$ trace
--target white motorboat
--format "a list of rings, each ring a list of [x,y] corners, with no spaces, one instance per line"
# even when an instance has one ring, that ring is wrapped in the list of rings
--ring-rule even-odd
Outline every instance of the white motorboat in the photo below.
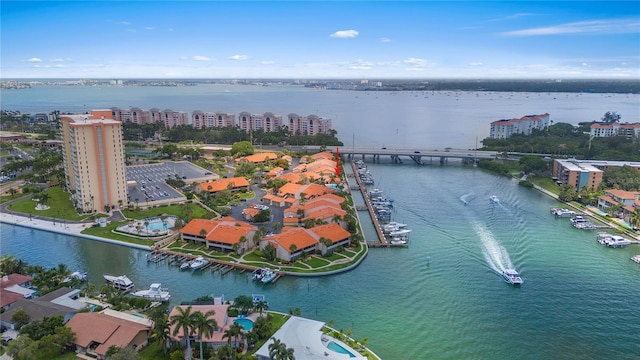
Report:
[[[209,263],[209,260],[206,259],[200,256],[199,256],[191,262],[190,267],[191,269],[195,270],[199,269],[203,267]]]
[[[615,248],[619,247],[623,247],[632,244],[632,241],[621,236],[604,233],[599,233],[597,237],[597,241],[602,245]]]
[[[180,266],[180,270],[186,270],[190,269],[190,268],[192,261],[190,260],[191,261],[186,261],[181,264]]]
[[[509,268],[511,269],[506,269],[502,271],[502,275],[505,281],[511,284],[515,285],[519,285],[523,283],[523,281],[518,272],[514,269]]]
[[[125,291],[129,291],[134,287],[134,283],[125,275],[117,276],[110,275],[108,274],[104,274],[103,276],[106,282],[110,283],[113,287],[119,290]]]
[[[264,269],[263,271],[263,275],[260,281],[263,283],[269,283],[274,280],[277,275],[277,273],[269,269]]]
[[[496,195],[492,195],[491,197],[490,195],[490,201],[496,203],[500,202],[499,201],[498,197]]]
[[[81,281],[86,281],[87,279],[87,274],[86,272],[76,271],[72,273],[69,276],[62,281],[65,282],[69,282],[73,280],[73,279],[77,279]]]
[[[401,229],[399,230],[390,232],[389,235],[393,237],[406,236],[413,230],[409,229]]]
[[[265,273],[265,269],[260,268],[256,268],[252,273],[252,280],[261,280]]]
[[[167,289],[162,288],[160,283],[153,283],[148,290],[142,290],[134,292],[130,295],[150,300],[164,302],[169,300],[171,296]]]
[[[552,208],[551,212],[554,216],[559,217],[572,217],[576,215],[576,212],[568,209],[562,208]]]
[[[639,255],[635,255],[631,257],[631,260],[635,262],[636,263],[640,264],[640,253]]]
[[[390,240],[390,242],[391,244],[396,245],[405,245],[407,244],[407,240],[404,238],[396,237]]]

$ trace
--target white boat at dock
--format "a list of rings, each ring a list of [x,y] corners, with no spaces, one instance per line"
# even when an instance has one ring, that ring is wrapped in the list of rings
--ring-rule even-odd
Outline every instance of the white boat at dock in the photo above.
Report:
[[[191,269],[195,270],[199,269],[203,267],[209,263],[209,260],[206,259],[201,256],[199,256],[191,262],[190,267]]]
[[[604,233],[599,233],[597,236],[597,241],[602,245],[615,248],[622,247],[629,245],[633,243],[632,241],[621,236]]]
[[[81,281],[86,281],[87,279],[87,273],[83,271],[73,271],[68,277],[63,280],[64,283],[69,282],[73,280],[73,279],[77,279]]]
[[[592,230],[597,228],[595,225],[588,220],[583,217],[579,215],[578,215],[571,219],[572,226],[578,229],[587,230]]]
[[[639,255],[635,255],[631,257],[631,260],[635,262],[636,263],[640,264],[640,253]]]
[[[277,273],[269,269],[263,269],[263,274],[260,280],[263,283],[269,283],[273,281],[277,275]]]
[[[406,238],[400,237],[395,237],[390,240],[390,244],[395,245],[406,245],[407,243],[407,242]]]
[[[406,236],[413,230],[409,229],[401,229],[399,230],[390,232],[389,235],[393,237]]]
[[[179,270],[187,270],[191,268],[191,266],[192,260],[189,260],[182,263],[181,264],[179,268],[181,269]]]
[[[137,297],[151,300],[156,301],[164,302],[169,300],[171,296],[167,289],[162,288],[160,283],[153,283],[148,290],[141,290],[131,293],[131,295]]]
[[[566,217],[574,217],[576,214],[576,212],[565,208],[551,208],[551,212],[554,216],[559,217],[565,218]]]
[[[126,291],[130,291],[134,286],[134,284],[127,276],[123,275],[119,276],[115,276],[107,274],[104,274],[103,276],[106,282],[110,284],[115,288],[119,290]]]

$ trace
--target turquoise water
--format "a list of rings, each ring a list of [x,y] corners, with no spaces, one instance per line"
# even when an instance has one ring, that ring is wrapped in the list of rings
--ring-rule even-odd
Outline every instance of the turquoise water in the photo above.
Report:
[[[371,249],[361,265],[351,271],[333,276],[310,278],[284,277],[266,288],[250,280],[250,274],[233,271],[225,275],[203,271],[185,273],[164,263],[148,262],[144,251],[4,224],[0,226],[0,249],[3,254],[13,254],[30,263],[51,267],[64,262],[71,268],[85,269],[92,284],[101,284],[103,273],[125,274],[137,284],[160,282],[171,290],[173,305],[205,295],[223,296],[230,301],[239,295],[264,294],[270,310],[285,312],[298,307],[304,317],[326,322],[333,320],[335,329],[351,329],[356,339],[368,338],[368,346],[385,360],[434,359],[637,359],[640,349],[636,334],[640,333],[640,323],[635,321],[640,302],[640,266],[629,259],[640,252],[639,244],[617,249],[604,248],[595,241],[595,232],[577,230],[569,225],[569,219],[556,219],[548,210],[561,205],[536,191],[518,186],[516,181],[486,173],[476,168],[451,165],[368,164],[378,187],[395,200],[393,219],[407,224],[412,231],[407,248]],[[510,263],[519,271],[525,283],[519,288],[506,284],[495,270]],[[500,197],[500,204],[492,206],[488,198],[494,193]],[[371,232],[371,224],[365,216],[362,221],[366,233]],[[469,203],[466,207],[460,199],[464,194]]]
[[[150,218],[146,221],[149,221],[148,228],[151,230],[165,230],[165,226],[162,222],[162,220],[158,217],[154,218]],[[175,220],[175,217],[171,216],[173,217],[167,217],[167,227],[171,227]]]
[[[348,354],[350,358],[357,357],[339,344],[332,341],[327,344],[327,348],[333,351],[343,354]]]
[[[243,318],[239,318],[235,320],[234,321],[234,322],[239,324],[243,327],[244,331],[250,331],[253,327],[253,321],[249,319]]]

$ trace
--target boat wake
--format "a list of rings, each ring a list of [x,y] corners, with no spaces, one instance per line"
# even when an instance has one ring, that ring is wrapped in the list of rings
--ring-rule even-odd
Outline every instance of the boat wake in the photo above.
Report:
[[[473,192],[471,192],[466,194],[465,194],[460,197],[460,201],[465,205],[468,205],[476,196],[477,195]]]
[[[502,274],[505,269],[510,269],[514,268],[508,253],[504,247],[495,239],[493,233],[479,224],[474,224],[475,231],[478,234],[481,241],[482,249],[484,257],[488,265],[498,274]]]

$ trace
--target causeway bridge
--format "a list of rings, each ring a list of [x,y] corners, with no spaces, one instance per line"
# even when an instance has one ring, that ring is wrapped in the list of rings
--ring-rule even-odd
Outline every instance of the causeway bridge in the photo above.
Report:
[[[435,158],[441,164],[447,163],[449,159],[459,159],[464,163],[474,163],[481,159],[494,159],[504,157],[503,153],[492,151],[482,151],[447,148],[443,150],[435,149],[412,149],[390,148],[341,147],[337,147],[339,153],[350,160],[355,160],[360,159],[364,161],[367,158],[372,159],[375,163],[384,157],[389,157],[394,163],[402,163],[405,161],[412,161],[418,164],[433,163]],[[335,154],[335,148],[331,149]]]

